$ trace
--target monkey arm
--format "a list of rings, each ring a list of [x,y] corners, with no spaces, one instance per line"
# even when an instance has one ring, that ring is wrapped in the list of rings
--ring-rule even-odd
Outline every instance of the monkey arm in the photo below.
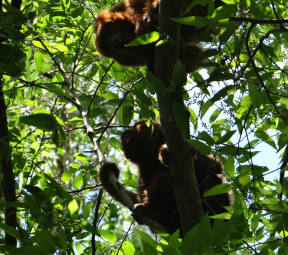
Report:
[[[115,163],[104,163],[101,167],[99,171],[99,178],[102,183],[104,190],[108,192],[113,198],[125,206],[129,208],[129,209],[136,218],[138,222],[139,221],[153,229],[157,229],[167,233],[169,232],[159,223],[155,220],[148,216],[140,210],[134,211],[134,206],[140,202],[138,195],[133,192],[126,190],[121,183],[118,182],[118,179],[120,171]]]

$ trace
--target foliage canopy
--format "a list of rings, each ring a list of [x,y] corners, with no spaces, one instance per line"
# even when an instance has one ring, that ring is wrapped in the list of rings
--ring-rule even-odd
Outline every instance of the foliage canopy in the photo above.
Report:
[[[183,241],[179,240],[177,233],[170,235],[161,233],[155,238],[149,234],[148,230],[135,224],[129,211],[102,194],[97,179],[98,164],[105,159],[118,163],[122,170],[121,182],[128,188],[135,189],[137,182],[137,175],[134,168],[122,157],[119,136],[123,130],[142,117],[147,120],[160,118],[155,90],[164,95],[170,92],[158,83],[155,88],[144,79],[146,68],[125,68],[112,60],[101,58],[93,47],[93,23],[98,12],[113,5],[113,1],[73,1],[69,0],[39,1],[19,1],[1,1],[0,44],[0,140],[1,182],[0,207],[2,218],[16,214],[17,220],[1,222],[1,242],[0,249],[3,254],[76,254],[187,254],[288,254],[287,230],[288,224],[288,181],[284,174],[287,169],[288,128],[287,59],[288,31],[283,20],[288,16],[287,2],[283,0],[244,1],[226,0],[227,5],[215,12],[212,4],[207,18],[179,18],[177,22],[198,26],[209,24],[215,31],[216,36],[198,35],[207,49],[203,54],[207,60],[197,71],[187,76],[187,84],[183,87],[183,76],[174,76],[170,90],[181,89],[185,104],[190,112],[191,145],[206,154],[212,153],[223,162],[228,183],[212,189],[207,195],[213,195],[233,189],[235,201],[230,213],[213,217],[217,219],[212,229],[207,214],[187,235]],[[180,129],[183,117],[181,106],[175,104],[173,112]],[[268,159],[264,158],[263,144],[269,145],[272,153]],[[282,180],[273,179],[270,174],[282,171]],[[4,244],[5,233],[12,237],[8,243]],[[283,165],[279,168],[278,156],[282,156]],[[182,68],[175,66],[178,71]]]

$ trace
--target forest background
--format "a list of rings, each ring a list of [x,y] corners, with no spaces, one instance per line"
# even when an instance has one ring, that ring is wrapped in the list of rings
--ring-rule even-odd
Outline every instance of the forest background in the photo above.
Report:
[[[125,68],[110,59],[100,58],[94,47],[94,21],[100,11],[113,5],[114,1],[73,1],[69,0],[39,1],[2,0],[0,4],[0,114],[0,134],[1,188],[0,201],[1,219],[0,226],[1,230],[0,251],[4,254],[153,254],[287,254],[288,207],[287,202],[288,182],[284,175],[287,162],[288,124],[287,63],[288,31],[285,25],[288,10],[286,0],[241,1],[225,0],[226,5],[215,11],[211,0],[204,2],[210,4],[209,15],[204,20],[194,19],[181,21],[197,26],[209,23],[216,36],[198,35],[206,50],[203,55],[207,60],[197,71],[187,75],[187,85],[173,89],[181,92],[185,106],[190,110],[190,144],[205,154],[213,154],[222,161],[228,182],[209,194],[214,194],[234,190],[234,205],[230,212],[218,218],[212,229],[207,215],[180,241],[177,233],[170,236],[166,234],[151,235],[147,227],[136,225],[128,210],[122,207],[101,191],[97,176],[98,169],[105,159],[117,163],[123,172],[119,180],[129,189],[135,190],[137,183],[137,173],[132,165],[124,159],[119,138],[123,130],[131,126],[139,119],[159,119],[159,108],[156,91],[166,94],[167,90],[147,83],[145,68]],[[182,106],[175,105],[173,113],[179,128],[183,122]]]

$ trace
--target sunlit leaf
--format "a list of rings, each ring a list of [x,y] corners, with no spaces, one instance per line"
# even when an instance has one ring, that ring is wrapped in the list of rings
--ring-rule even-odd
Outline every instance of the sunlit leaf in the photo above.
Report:
[[[205,144],[198,140],[187,140],[189,143],[190,144],[196,149],[200,151],[202,153],[206,155],[209,155],[211,152],[211,148]]]
[[[110,230],[98,229],[99,234],[104,238],[109,241],[111,242],[115,242],[116,240],[116,236],[114,232]]]
[[[157,32],[152,32],[139,36],[131,42],[128,44],[124,46],[134,46],[146,44],[152,43],[158,41],[160,37],[160,34]]]

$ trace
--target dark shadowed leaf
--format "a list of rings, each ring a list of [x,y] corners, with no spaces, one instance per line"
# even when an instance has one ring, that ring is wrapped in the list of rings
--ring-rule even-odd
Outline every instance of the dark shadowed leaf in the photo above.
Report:
[[[51,234],[48,233],[43,230],[41,231],[37,231],[35,234],[36,241],[39,245],[39,246],[43,248],[48,252],[53,254],[56,250],[56,248],[52,239],[52,238]]]
[[[165,86],[160,79],[151,72],[147,70],[147,76],[148,80],[152,83],[153,86],[155,86],[156,92],[162,97],[164,97],[166,94],[166,88]]]
[[[219,100],[220,100],[226,96],[232,93],[234,93],[235,89],[235,86],[234,86],[230,85],[232,86],[227,86],[220,90],[215,94],[211,100],[214,103]]]
[[[172,75],[172,79],[174,83],[177,87],[181,87],[185,85],[186,85],[187,77],[185,66],[183,64],[178,58],[177,61],[175,65],[174,66]]]
[[[259,92],[257,88],[254,84],[250,83],[248,85],[249,91],[249,95],[251,100],[254,107],[259,108],[261,105],[261,97]]]
[[[188,132],[188,125],[189,125],[187,113],[185,106],[183,104],[176,102],[174,102],[173,105],[173,114],[177,125],[184,139],[185,137],[186,139]]]
[[[190,230],[186,235],[180,247],[180,251],[185,255],[198,254],[205,254],[208,252],[210,245],[211,226],[211,224],[207,214],[206,214],[197,225]]]
[[[40,114],[36,114],[28,116],[21,116],[19,119],[19,121],[27,125],[33,126],[38,128],[42,130],[52,130],[57,126],[57,122],[54,116],[53,116],[49,114],[39,113]]]

